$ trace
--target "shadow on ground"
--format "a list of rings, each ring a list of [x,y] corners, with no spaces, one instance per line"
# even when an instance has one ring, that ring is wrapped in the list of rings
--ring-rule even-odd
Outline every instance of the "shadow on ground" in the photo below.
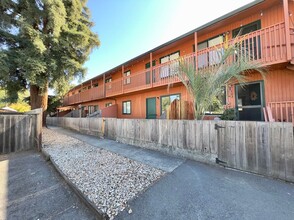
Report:
[[[7,155],[0,155],[0,219],[95,219],[94,215],[79,199],[66,184],[62,178],[57,173],[52,166],[50,162],[46,162],[40,154],[34,151],[24,151],[26,152],[14,153]]]

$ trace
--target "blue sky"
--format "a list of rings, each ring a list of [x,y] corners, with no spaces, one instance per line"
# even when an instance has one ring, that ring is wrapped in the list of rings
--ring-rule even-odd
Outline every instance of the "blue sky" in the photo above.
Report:
[[[92,19],[95,24],[92,30],[99,35],[101,46],[93,51],[89,59],[84,66],[88,68],[88,73],[83,81],[98,75],[128,60],[196,28],[231,11],[251,2],[253,0],[207,0],[203,1],[195,0],[88,0],[88,6],[92,15]]]

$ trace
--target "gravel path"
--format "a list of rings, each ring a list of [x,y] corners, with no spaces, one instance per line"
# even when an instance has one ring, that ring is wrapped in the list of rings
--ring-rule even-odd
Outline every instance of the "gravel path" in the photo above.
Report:
[[[111,219],[127,207],[127,202],[146,189],[153,183],[165,174],[165,172],[141,163],[118,155],[105,150],[96,148],[90,145],[76,139],[53,131],[49,129],[43,129],[43,150],[49,154],[51,158],[68,178],[103,212],[107,214]],[[128,213],[132,213],[131,208]]]

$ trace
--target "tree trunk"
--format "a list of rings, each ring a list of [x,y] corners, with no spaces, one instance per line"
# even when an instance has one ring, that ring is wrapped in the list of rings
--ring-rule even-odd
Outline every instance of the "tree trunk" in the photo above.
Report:
[[[46,83],[46,84],[42,89],[40,86],[36,85],[30,85],[30,103],[32,111],[33,109],[42,108],[43,112],[43,118],[42,122],[43,126],[46,126],[46,121],[48,102],[48,83]]]

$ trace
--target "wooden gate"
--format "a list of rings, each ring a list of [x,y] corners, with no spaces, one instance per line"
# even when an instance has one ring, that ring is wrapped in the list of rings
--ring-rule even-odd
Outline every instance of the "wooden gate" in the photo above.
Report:
[[[272,176],[283,179],[287,179],[287,176],[294,176],[294,156],[293,128],[291,123],[279,123],[275,122],[271,123],[266,122],[234,121],[219,121],[215,128],[217,131],[218,155],[216,162],[225,166],[261,174]]]

